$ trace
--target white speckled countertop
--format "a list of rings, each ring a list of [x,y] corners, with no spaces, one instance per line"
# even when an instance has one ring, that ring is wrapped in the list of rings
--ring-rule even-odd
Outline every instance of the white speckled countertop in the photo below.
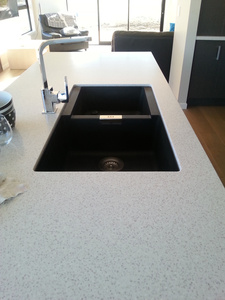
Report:
[[[9,176],[20,180],[28,185],[28,192],[0,205],[0,299],[59,299],[193,299],[225,300],[225,190],[154,60],[150,53],[114,53],[102,54],[84,52],[80,53],[48,53],[45,57],[48,81],[56,90],[63,89],[63,77],[67,74],[70,89],[73,84],[151,84],[181,167],[181,172],[104,172],[92,173],[66,172],[60,173],[34,172],[33,167],[58,115],[41,115],[42,105],[40,91],[42,84],[38,64],[34,65],[7,89],[13,96],[17,117],[13,141],[0,152],[0,170]]]

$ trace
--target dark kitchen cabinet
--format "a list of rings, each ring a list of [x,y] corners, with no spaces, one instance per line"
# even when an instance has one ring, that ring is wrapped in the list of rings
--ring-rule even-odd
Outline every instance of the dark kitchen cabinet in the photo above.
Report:
[[[187,102],[188,106],[199,105],[225,105],[225,42],[224,38],[225,34],[225,0],[202,0],[201,5],[198,26],[197,35],[198,37],[196,41],[193,61],[188,93]]]
[[[199,19],[197,35],[200,36],[225,36],[225,0],[202,0]]]
[[[201,105],[225,105],[225,41],[198,40],[196,43],[193,62],[191,75],[187,102],[188,106]]]

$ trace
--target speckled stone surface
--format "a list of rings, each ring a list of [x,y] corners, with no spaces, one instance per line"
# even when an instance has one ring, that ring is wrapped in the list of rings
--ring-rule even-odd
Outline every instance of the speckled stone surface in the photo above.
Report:
[[[136,84],[151,85],[152,87],[181,168],[181,172],[126,172],[110,173],[66,172],[60,173],[34,172],[33,167],[58,115],[41,115],[42,105],[40,91],[42,84],[38,64],[33,65],[16,81],[6,90],[12,94],[17,115],[13,141],[0,152],[0,171],[27,184],[28,192],[0,205],[0,299],[171,299],[218,300],[225,299],[225,191],[221,183],[159,69],[150,53],[114,53],[103,54],[87,53],[49,53],[45,56],[48,81],[56,90],[63,89],[63,78],[67,74],[70,89],[73,84]]]

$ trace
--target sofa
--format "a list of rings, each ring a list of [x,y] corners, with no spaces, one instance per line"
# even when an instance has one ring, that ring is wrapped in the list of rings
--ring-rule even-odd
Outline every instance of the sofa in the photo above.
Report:
[[[52,13],[45,14],[40,14],[39,16],[40,26],[41,24],[42,39],[44,40],[60,38],[68,38],[68,37],[72,38],[78,36],[88,36],[89,33],[88,30],[82,30],[78,28],[76,21],[76,17],[72,15],[68,14]],[[65,44],[49,45],[50,51],[57,52],[77,51],[82,49],[86,50],[89,46],[88,42],[76,42],[69,44]]]
[[[169,81],[170,67],[172,54],[173,40],[174,32],[152,32],[130,31],[114,31],[112,38],[112,51],[151,51],[159,66],[167,81]]]

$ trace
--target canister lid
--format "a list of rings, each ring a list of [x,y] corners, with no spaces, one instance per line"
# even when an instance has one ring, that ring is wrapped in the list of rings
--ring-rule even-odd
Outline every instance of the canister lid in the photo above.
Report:
[[[4,91],[0,91],[0,112],[1,110],[1,109],[5,108],[12,100],[12,98],[11,94],[8,94],[10,93]]]

